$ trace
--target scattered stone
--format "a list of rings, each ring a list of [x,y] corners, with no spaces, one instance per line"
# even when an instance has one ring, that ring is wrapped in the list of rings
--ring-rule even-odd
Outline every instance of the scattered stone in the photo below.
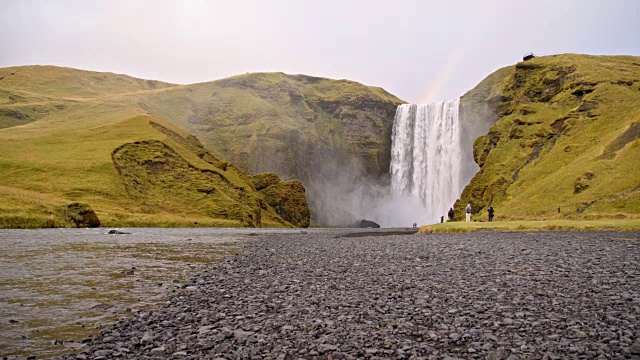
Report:
[[[582,331],[577,331],[575,334],[576,338],[581,339],[588,338],[588,334]]]
[[[154,337],[152,333],[146,331],[140,341],[140,344],[148,344],[152,342]]]
[[[302,359],[323,358],[343,359],[376,358],[492,359],[497,360],[587,358],[639,358],[640,341],[637,337],[637,321],[640,317],[640,244],[636,233],[573,233],[569,232],[444,234],[343,237],[347,230],[310,231],[304,235],[294,232],[260,233],[244,242],[242,254],[203,271],[184,283],[158,311],[142,311],[107,328],[82,350],[86,358],[119,358]]]
[[[236,330],[233,332],[233,336],[238,339],[243,340],[250,336],[251,336],[255,333],[241,330]]]
[[[110,356],[113,352],[112,350],[99,350],[94,352],[94,356],[99,357],[106,357]]]
[[[157,355],[164,354],[165,350],[165,346],[161,346],[151,349],[150,354],[153,355]]]

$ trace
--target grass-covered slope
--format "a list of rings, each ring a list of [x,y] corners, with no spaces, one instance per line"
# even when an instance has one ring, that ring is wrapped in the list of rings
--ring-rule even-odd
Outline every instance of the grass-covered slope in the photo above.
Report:
[[[87,71],[69,68],[50,66],[25,66],[19,67],[0,68],[0,128],[22,125],[37,120],[53,113],[62,111],[76,103],[122,94],[126,94],[155,89],[171,87],[175,85],[157,81],[138,79],[125,75]]]
[[[6,95],[0,108],[29,108],[37,105],[47,109],[36,119],[0,129],[0,227],[85,226],[78,218],[92,209],[104,226],[309,226],[309,216],[304,188],[297,181],[283,182],[276,178],[269,185],[279,190],[265,194],[264,189],[256,190],[254,178],[210,153],[196,138],[173,124],[163,116],[149,113],[138,99],[141,93],[155,94],[170,89],[169,84],[134,79],[126,76],[49,67],[25,67],[21,68],[0,69],[0,92]]]
[[[232,162],[242,169],[253,174],[270,171],[286,178],[297,178],[308,184],[324,163],[337,159],[347,167],[361,167],[367,175],[380,175],[389,171],[391,131],[396,106],[404,102],[380,88],[366,86],[352,81],[327,79],[300,75],[288,75],[281,73],[256,73],[237,76],[212,82],[186,86],[159,93],[139,95],[139,99],[150,112],[161,114],[193,132],[209,150]]]
[[[461,98],[461,122],[474,122],[481,118],[493,124],[487,134],[477,139],[474,145],[474,156],[481,169],[466,187],[456,208],[457,214],[462,214],[464,206],[470,201],[478,219],[486,219],[486,210],[490,204],[495,208],[497,219],[601,218],[624,217],[637,218],[640,210],[640,58],[628,56],[557,55],[538,58],[499,70]]]

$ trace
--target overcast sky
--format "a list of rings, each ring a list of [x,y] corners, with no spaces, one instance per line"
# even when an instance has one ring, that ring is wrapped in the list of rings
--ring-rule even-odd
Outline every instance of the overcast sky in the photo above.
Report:
[[[214,80],[247,72],[278,71],[352,80],[381,87],[409,102],[422,103],[459,97],[494,70],[515,63],[528,51],[538,54],[571,53],[640,55],[640,1],[589,0],[483,1],[377,1],[371,0],[211,1],[117,0],[103,1],[1,0],[0,5],[0,67],[34,64],[60,65],[90,70],[123,73],[138,77],[184,84]]]

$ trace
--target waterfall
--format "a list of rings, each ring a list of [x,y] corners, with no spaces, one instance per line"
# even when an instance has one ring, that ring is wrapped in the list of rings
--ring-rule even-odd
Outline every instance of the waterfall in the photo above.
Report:
[[[439,222],[441,216],[446,216],[448,210],[460,195],[465,184],[461,178],[464,163],[461,141],[461,131],[458,118],[459,100],[446,101],[425,105],[400,105],[397,109],[393,124],[391,161],[390,168],[392,192],[420,200],[424,214],[416,214],[416,218],[425,223]]]

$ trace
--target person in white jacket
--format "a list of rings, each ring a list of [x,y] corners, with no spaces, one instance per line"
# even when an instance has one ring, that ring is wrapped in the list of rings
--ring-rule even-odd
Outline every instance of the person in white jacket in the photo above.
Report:
[[[466,222],[470,222],[471,220],[471,206],[469,202],[467,206],[466,207],[466,211],[465,209],[466,215]]]

